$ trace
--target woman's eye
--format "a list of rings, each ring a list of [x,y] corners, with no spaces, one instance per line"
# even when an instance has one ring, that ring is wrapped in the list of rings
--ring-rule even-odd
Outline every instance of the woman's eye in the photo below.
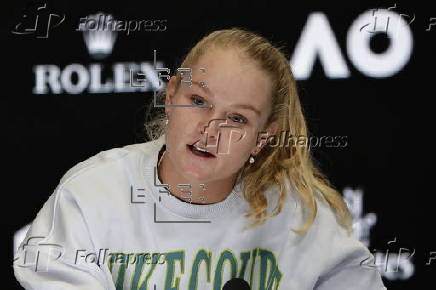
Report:
[[[191,95],[191,100],[193,101],[195,105],[204,105],[204,103],[204,101],[200,98],[194,95],[192,97]],[[203,103],[198,103],[197,101],[203,102]]]
[[[192,95],[191,98],[192,102],[196,105],[203,105],[205,104],[204,100],[200,97],[195,95]],[[244,117],[236,115],[234,115],[229,118],[233,119],[231,120],[235,122],[244,124],[248,122],[247,121]]]
[[[233,116],[231,117],[233,121],[237,122],[238,123],[246,123],[247,121],[245,118],[241,117],[236,115],[237,116]]]

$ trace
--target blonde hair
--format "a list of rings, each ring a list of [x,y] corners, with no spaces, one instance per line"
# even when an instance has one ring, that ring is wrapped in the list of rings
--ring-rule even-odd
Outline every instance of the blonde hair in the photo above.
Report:
[[[292,186],[299,195],[304,204],[304,210],[308,213],[308,217],[302,227],[293,231],[299,234],[306,233],[313,223],[318,210],[315,195],[319,194],[323,197],[335,214],[337,222],[348,231],[349,235],[352,231],[352,219],[346,204],[339,193],[317,167],[310,151],[310,146],[305,145],[291,146],[265,146],[256,157],[256,162],[252,164],[246,163],[241,169],[241,178],[244,190],[243,194],[250,207],[250,212],[244,216],[256,218],[250,227],[263,224],[267,219],[277,215],[281,212],[286,201],[286,177],[290,181]],[[289,62],[280,49],[275,47],[265,38],[255,33],[239,28],[214,31],[201,39],[188,53],[179,67],[192,68],[201,56],[213,47],[238,49],[242,54],[255,62],[261,69],[269,74],[273,82],[272,103],[271,113],[267,120],[265,127],[274,121],[278,123],[278,132],[287,132],[293,136],[308,136],[308,131],[297,91],[297,85],[292,73]],[[165,132],[165,114],[161,115],[145,123],[145,128],[148,136],[152,139],[156,139]],[[277,206],[272,214],[267,214],[267,200],[265,196],[266,189],[278,185],[280,190]],[[180,85],[180,76],[176,74]]]

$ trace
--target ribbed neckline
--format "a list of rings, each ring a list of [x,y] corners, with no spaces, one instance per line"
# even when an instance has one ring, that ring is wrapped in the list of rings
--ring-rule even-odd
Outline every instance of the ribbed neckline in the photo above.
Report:
[[[151,196],[155,200],[156,204],[159,204],[177,215],[188,218],[197,219],[208,219],[217,217],[230,210],[236,205],[242,205],[244,200],[242,194],[241,188],[242,188],[241,180],[239,175],[236,183],[230,194],[224,200],[217,203],[204,205],[193,204],[179,200],[177,197],[164,193],[160,193],[159,190],[163,191],[165,187],[157,185],[162,185],[162,182],[160,181],[156,171],[156,176],[154,179],[154,168],[157,167],[159,152],[165,144],[165,134],[157,139],[146,143],[148,153],[140,160],[142,161],[141,168],[143,168],[143,176],[145,181],[152,192]],[[156,181],[156,186],[154,185]]]

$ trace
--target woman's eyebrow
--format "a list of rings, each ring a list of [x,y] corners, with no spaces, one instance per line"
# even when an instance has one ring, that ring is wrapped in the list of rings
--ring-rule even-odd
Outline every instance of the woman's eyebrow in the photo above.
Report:
[[[257,115],[260,117],[261,116],[261,112],[253,106],[248,104],[236,104],[232,106],[237,107],[244,109],[252,110]]]
[[[199,82],[191,80],[193,81],[190,81],[202,90],[208,95],[213,97],[214,96],[212,92],[211,93],[210,89],[205,86],[202,86]],[[202,82],[202,83],[206,84],[203,82]]]
[[[261,114],[260,110],[249,104],[235,104],[234,107],[238,107],[243,109],[247,109],[252,111],[257,115],[258,115],[260,118]],[[206,92],[209,96],[214,97],[213,93],[205,86],[202,86],[199,82],[195,81],[190,81],[194,84],[201,89]]]

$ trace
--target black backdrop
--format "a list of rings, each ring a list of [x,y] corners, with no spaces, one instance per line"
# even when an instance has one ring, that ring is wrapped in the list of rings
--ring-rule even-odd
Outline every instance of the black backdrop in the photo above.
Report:
[[[321,166],[337,189],[344,193],[346,188],[363,191],[362,219],[368,213],[375,213],[376,222],[369,230],[369,250],[381,252],[383,260],[389,250],[391,272],[382,274],[385,285],[390,289],[415,289],[419,286],[430,285],[436,272],[436,262],[426,265],[436,248],[432,232],[434,217],[432,209],[433,190],[431,174],[432,130],[423,129],[431,120],[431,106],[425,104],[435,96],[430,87],[435,80],[432,70],[435,61],[436,35],[436,24],[427,32],[431,17],[436,17],[436,10],[424,4],[385,1],[343,4],[330,2],[323,4],[307,1],[289,4],[268,1],[179,2],[175,4],[165,1],[45,1],[52,14],[65,15],[65,20],[56,27],[51,27],[47,38],[38,38],[37,33],[16,34],[16,25],[23,21],[24,10],[31,1],[17,1],[2,4],[1,47],[2,95],[0,99],[0,110],[6,146],[3,150],[3,198],[2,225],[5,256],[1,264],[7,289],[19,289],[12,272],[13,239],[16,232],[32,221],[65,172],[74,165],[103,150],[145,141],[140,130],[153,96],[152,91],[93,93],[87,88],[79,94],[55,93],[49,89],[47,93],[36,93],[36,66],[53,65],[62,71],[71,64],[80,64],[89,70],[91,63],[103,67],[102,80],[113,75],[112,66],[117,63],[153,63],[153,50],[157,49],[157,59],[173,72],[189,48],[205,34],[213,30],[237,26],[246,28],[264,35],[277,45],[284,46],[288,59],[292,57],[310,15],[317,12],[325,16],[350,75],[333,78],[326,73],[327,65],[318,56],[308,77],[298,79],[300,94],[311,133],[316,136],[347,136],[347,146],[343,148],[320,147],[312,148]],[[349,56],[347,33],[353,22],[364,12],[377,7],[387,8],[396,5],[396,13],[404,13],[408,23],[415,14],[415,20],[409,24],[413,43],[410,56],[403,66],[388,76],[375,77],[357,68]],[[95,59],[87,50],[82,33],[76,30],[80,18],[100,11],[113,15],[115,19],[126,20],[158,19],[165,20],[165,31],[151,31],[119,32],[111,53],[103,59]],[[371,44],[372,53],[383,54],[391,44],[384,33],[374,35]],[[400,248],[415,252],[411,259],[400,259],[399,271],[394,273]]]

